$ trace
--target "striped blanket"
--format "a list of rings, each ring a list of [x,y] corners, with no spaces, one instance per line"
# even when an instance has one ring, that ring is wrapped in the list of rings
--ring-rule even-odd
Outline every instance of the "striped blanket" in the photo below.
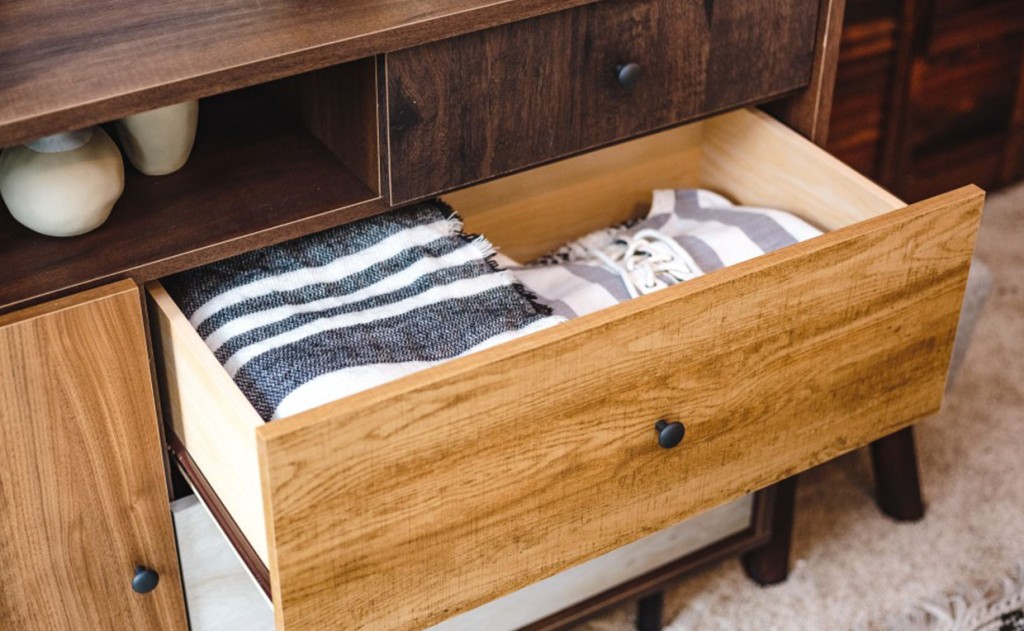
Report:
[[[489,258],[494,253],[486,240],[461,233],[462,222],[444,204],[432,202],[389,213],[191,270],[166,279],[166,288],[208,346],[264,420],[285,417],[451,359],[563,322],[539,304],[506,272],[498,271]]]
[[[640,220],[592,233],[526,266],[499,254],[496,261],[511,272],[558,315],[568,318],[578,317],[642,294],[657,290],[822,234],[820,230],[788,212],[761,208],[736,206],[722,196],[705,189],[654,190],[652,206],[647,216]]]

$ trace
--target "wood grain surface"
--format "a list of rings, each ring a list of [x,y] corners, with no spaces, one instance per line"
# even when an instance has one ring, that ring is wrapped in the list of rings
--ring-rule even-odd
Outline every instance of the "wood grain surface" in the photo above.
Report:
[[[825,230],[835,230],[904,206],[901,200],[859,174],[824,150],[803,138],[783,124],[756,110],[733,112],[707,121],[701,162],[702,185],[744,204],[783,209],[793,212]]]
[[[529,261],[587,233],[640,216],[650,208],[652,189],[668,187],[692,187],[700,184],[702,145],[706,125],[702,121],[571,158],[447,194],[442,198],[464,217],[467,231],[486,235],[492,242],[500,245],[501,252],[521,262]]]
[[[259,90],[249,90],[202,101],[196,144],[188,163],[179,172],[159,177],[144,176],[127,165],[125,191],[107,222],[95,231],[78,237],[56,238],[39,235],[16,223],[0,202],[0,310],[86,284],[127,276],[142,282],[222,258],[350,221],[386,210],[373,193],[346,165],[281,107]]]
[[[185,629],[186,621],[165,479],[162,450],[148,363],[146,341],[138,290],[131,282],[123,282],[73,296],[42,307],[0,317],[0,525],[0,629]],[[131,584],[136,564],[159,571],[160,583],[152,593],[142,595],[132,592]]]
[[[279,628],[310,629],[331,626],[412,629],[429,625],[884,436],[939,408],[983,195],[978,189],[967,188],[825,235],[627,303],[263,427],[257,431],[268,529],[271,579]],[[682,446],[672,450],[658,448],[653,425],[658,418],[679,419],[689,428]]]
[[[357,59],[582,4],[592,0],[348,0],[344,2],[314,0],[297,4],[289,0],[218,0],[142,0],[128,4],[112,0],[96,0],[84,6],[52,0],[11,0],[0,7],[0,147],[39,136],[96,124],[168,104],[211,95]]]
[[[750,102],[763,100],[807,84],[810,78],[819,4],[817,0],[678,2],[667,0],[631,0],[598,3],[386,55],[386,105],[388,112],[391,201],[402,202],[509,173],[514,170]],[[618,84],[616,66],[636,62],[642,69],[638,82],[629,89]]]
[[[902,34],[899,26],[901,9],[910,3],[895,3],[884,0],[847,0],[837,67],[829,137],[826,145],[829,151],[867,176],[878,180],[886,130],[889,124],[890,108],[898,59],[897,50]]]
[[[692,554],[672,560],[652,571],[565,609],[555,614],[521,629],[520,631],[567,631],[610,607],[645,596],[669,586],[671,582],[712,562],[732,557],[763,545],[769,539],[770,517],[774,511],[775,495],[773,486],[755,494],[751,529],[721,540]]]
[[[1019,158],[1016,148],[1024,131],[1014,125],[1015,109],[1024,106],[1016,101],[1024,95],[1018,87],[1024,65],[1024,6],[1012,2],[1018,29],[1015,36],[1002,39],[992,37],[984,30],[977,31],[973,43],[958,50],[938,52],[913,51],[905,87],[905,109],[895,115],[898,131],[888,178],[895,188],[911,199],[918,199],[955,185],[971,182],[983,187],[997,187],[1016,180],[1003,178],[1005,165]],[[918,27],[924,33],[935,26],[926,21]]]

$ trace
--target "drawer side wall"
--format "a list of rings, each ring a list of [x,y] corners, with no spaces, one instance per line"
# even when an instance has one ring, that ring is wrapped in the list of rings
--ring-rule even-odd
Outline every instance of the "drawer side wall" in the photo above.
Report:
[[[254,430],[264,423],[160,284],[152,282],[147,288],[154,329],[154,341],[159,350],[155,354],[166,420],[172,433],[218,497],[263,563],[268,564],[267,541]]]

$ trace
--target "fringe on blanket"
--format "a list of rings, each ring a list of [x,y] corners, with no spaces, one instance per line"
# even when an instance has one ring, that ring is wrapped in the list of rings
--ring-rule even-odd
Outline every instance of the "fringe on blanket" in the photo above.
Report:
[[[476,233],[467,233],[463,231],[464,223],[459,213],[441,199],[433,199],[433,203],[447,214],[446,219],[451,227],[451,232],[474,246],[480,253],[492,270],[513,287],[516,292],[529,302],[538,313],[545,316],[551,316],[553,312],[550,306],[540,301],[538,295],[531,291],[510,272],[502,267],[495,259],[498,250],[484,235]]]
[[[889,617],[876,623],[866,623],[855,626],[854,631],[999,631],[1007,629],[1016,630],[1024,627],[1024,560],[1020,560],[1014,569],[1009,571],[992,584],[984,587],[980,586],[963,585],[953,593],[922,601],[904,613]]]

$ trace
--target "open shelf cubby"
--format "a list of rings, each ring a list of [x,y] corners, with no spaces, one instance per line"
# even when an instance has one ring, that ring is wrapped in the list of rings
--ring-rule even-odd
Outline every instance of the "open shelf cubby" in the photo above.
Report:
[[[376,83],[372,58],[266,85],[231,92],[201,100],[198,132],[191,158],[181,170],[166,176],[152,177],[140,174],[125,159],[125,189],[107,222],[95,231],[77,237],[57,238],[37,234],[18,224],[0,203],[0,311],[107,279],[127,276],[144,281],[380,212],[387,207],[380,201],[376,119]]]

